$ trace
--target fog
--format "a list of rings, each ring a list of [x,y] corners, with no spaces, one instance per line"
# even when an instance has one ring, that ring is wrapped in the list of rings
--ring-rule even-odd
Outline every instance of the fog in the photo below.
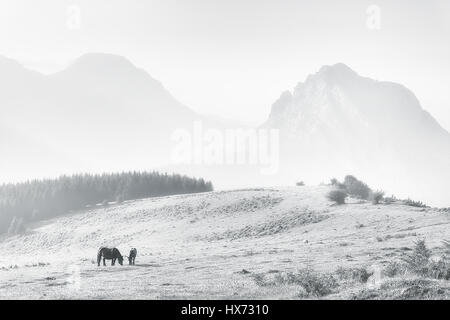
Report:
[[[449,6],[446,1],[380,1],[375,5],[365,1],[318,1],[313,3],[304,1],[145,1],[36,1],[1,1],[0,8],[0,39],[3,43],[0,60],[0,118],[1,182],[5,183],[82,172],[116,172],[126,170],[163,170],[190,173],[213,180],[216,189],[261,185],[293,185],[298,179],[313,183],[326,182],[331,178],[353,173],[378,188],[407,197],[415,197],[435,205],[449,205],[445,192],[449,162],[450,94],[447,89],[450,82]],[[225,130],[257,137],[242,147],[231,147]],[[337,77],[331,79],[315,74],[325,66],[334,66],[339,61],[350,69],[335,70]],[[172,156],[183,141],[177,138],[193,139],[182,161]],[[257,158],[232,159],[251,150],[257,144]],[[201,123],[205,129],[200,138],[194,138],[195,123]],[[262,174],[264,168],[276,168],[276,174]],[[268,150],[260,150],[266,142]]]

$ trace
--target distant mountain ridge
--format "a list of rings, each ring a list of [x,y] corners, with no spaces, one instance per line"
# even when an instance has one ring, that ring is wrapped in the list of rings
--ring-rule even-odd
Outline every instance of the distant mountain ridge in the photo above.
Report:
[[[338,116],[338,112],[352,113],[353,118],[359,116],[362,120],[378,126],[390,126],[390,130],[398,127],[398,117],[405,116],[403,121],[407,121],[412,125],[426,125],[437,133],[448,137],[449,135],[428,112],[422,109],[419,102],[413,93],[401,85],[390,82],[381,82],[360,76],[346,65],[340,63],[335,65],[322,67],[318,73],[309,76],[304,83],[299,83],[293,92],[286,91],[273,106],[267,125],[274,127],[281,127],[290,121],[296,124],[298,128],[303,126],[306,120],[314,120],[311,125],[317,125],[317,120],[325,120],[325,116]],[[320,113],[322,117],[309,117]],[[294,130],[293,125],[289,129]],[[347,110],[341,109],[347,107]],[[385,116],[393,116],[391,118]]]
[[[299,179],[304,175],[306,179],[317,180],[320,176],[339,175],[354,173],[369,180],[372,185],[389,186],[391,190],[404,190],[407,194],[422,195],[427,199],[444,200],[444,191],[438,192],[429,190],[429,184],[448,183],[444,180],[450,178],[450,134],[427,112],[421,106],[418,100],[412,92],[403,86],[395,83],[377,81],[361,76],[344,64],[341,63],[322,67],[317,73],[309,76],[304,83],[299,83],[293,91],[285,91],[273,105],[268,120],[262,127],[279,129],[282,137],[282,150],[281,154],[285,175],[298,175]]]
[[[158,81],[123,57],[109,54],[89,53],[80,57],[64,70],[50,75],[45,75],[27,69],[13,60],[0,57],[0,127],[3,137],[0,141],[0,150],[9,150],[0,170],[0,182],[10,181],[8,177],[49,177],[87,171],[92,173],[160,169],[202,177],[212,181],[218,189],[254,186],[292,185],[298,180],[313,183],[325,182],[332,177],[341,178],[349,173],[355,175],[375,188],[379,186],[402,197],[410,197],[449,207],[448,192],[450,185],[450,136],[429,113],[424,110],[413,93],[402,85],[363,77],[342,63],[324,67],[291,90],[284,92],[273,105],[270,115],[261,128],[280,129],[279,174],[263,177],[255,166],[196,166],[189,164],[174,167],[169,158],[174,145],[171,136],[177,128],[192,131],[194,121],[202,121],[203,126],[217,129],[240,128],[244,126],[209,116],[201,115],[179,102]],[[20,132],[20,138],[13,138],[14,144],[5,142],[9,136]]]
[[[98,53],[90,53],[82,56],[65,69],[54,74],[46,75],[26,69],[14,60],[0,57],[0,86],[5,89],[0,95],[0,128],[5,125],[12,127],[23,134],[73,158],[79,158],[85,165],[77,167],[71,165],[54,172],[52,176],[89,169],[95,172],[116,171],[153,168],[168,163],[170,151],[170,138],[173,131],[179,128],[191,128],[193,121],[200,120],[217,126],[217,122],[198,114],[178,101],[156,80],[143,70],[136,67],[128,60],[120,56]],[[18,174],[23,170],[23,166],[15,168],[14,160],[7,170],[10,176],[15,170]],[[33,167],[33,156],[29,155],[29,167]],[[16,157],[24,160],[25,151]],[[5,176],[0,171],[0,177]]]

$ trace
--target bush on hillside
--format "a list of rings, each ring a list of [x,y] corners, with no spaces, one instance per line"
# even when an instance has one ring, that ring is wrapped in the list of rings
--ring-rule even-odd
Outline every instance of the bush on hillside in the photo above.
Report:
[[[444,250],[444,254],[450,259],[450,241],[446,240],[444,240],[443,243]]]
[[[345,204],[345,201],[347,197],[348,196],[346,191],[342,189],[334,189],[336,190],[332,190],[327,194],[327,198],[331,201],[333,201],[340,205]]]
[[[353,196],[360,199],[367,200],[368,200],[372,192],[372,191],[368,186],[368,185],[359,180],[353,176],[349,175],[345,177],[344,182],[345,187],[349,195]]]
[[[330,185],[338,189],[346,189],[345,185],[337,180],[336,178],[332,178],[330,181]]]
[[[400,200],[396,198],[395,195],[391,195],[390,197],[384,197],[384,203],[387,204],[392,204]]]
[[[425,240],[417,240],[415,244],[413,251],[411,254],[405,256],[403,260],[405,261],[408,269],[414,273],[420,275],[426,275],[426,267],[428,263],[431,256],[431,252],[426,246]]]
[[[373,274],[373,272],[370,272],[364,267],[346,268],[340,267],[335,271],[336,276],[341,280],[351,281],[355,281],[361,283],[366,283],[368,280]]]
[[[450,280],[450,263],[445,256],[437,260],[431,260],[430,258],[432,254],[431,250],[426,247],[425,240],[420,240],[416,242],[412,253],[406,256],[403,260],[405,261],[407,270],[417,275],[424,277],[430,277],[436,279],[441,279]]]
[[[379,204],[383,199],[384,197],[384,192],[382,191],[376,191],[372,193],[371,196],[372,203],[375,205]]]
[[[413,274],[422,278],[428,278],[450,280],[450,264],[449,257],[445,254],[441,257],[432,259],[432,251],[428,249],[424,240],[420,240],[415,242],[414,248],[410,254],[406,254],[400,261],[392,261],[383,270],[384,275],[391,277],[403,276],[408,273]],[[445,240],[444,242],[444,251],[445,249]]]
[[[407,200],[403,200],[403,203],[408,206],[410,206],[422,208],[426,208],[427,206],[426,204],[420,201],[414,201],[410,199],[405,199]]]
[[[300,290],[299,297],[304,298],[308,298],[312,297],[317,298],[332,294],[338,286],[338,283],[331,273],[319,273],[307,268],[306,269],[302,269],[295,273],[291,272],[285,272],[277,274],[272,280],[268,280],[263,274],[256,274],[252,277],[258,286],[298,286]]]

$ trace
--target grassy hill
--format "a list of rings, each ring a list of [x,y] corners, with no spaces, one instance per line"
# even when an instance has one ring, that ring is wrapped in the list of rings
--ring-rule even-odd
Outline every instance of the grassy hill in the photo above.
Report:
[[[0,298],[68,298],[125,299],[216,298],[237,299],[254,298],[271,299],[334,298],[341,299],[450,299],[450,282],[439,276],[419,275],[404,266],[404,258],[415,254],[414,247],[419,240],[424,240],[431,252],[430,261],[437,261],[446,251],[443,240],[450,239],[450,211],[441,209],[408,206],[399,202],[375,205],[370,202],[351,199],[344,205],[336,205],[326,199],[330,186],[236,190],[153,198],[86,210],[32,225],[26,232],[16,236],[0,238]],[[117,246],[125,256],[132,247],[139,249],[135,265],[96,267],[97,248],[104,245]]]

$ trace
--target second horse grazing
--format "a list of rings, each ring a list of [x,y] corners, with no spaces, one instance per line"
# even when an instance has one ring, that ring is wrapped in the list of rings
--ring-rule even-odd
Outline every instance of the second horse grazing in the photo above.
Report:
[[[132,248],[130,251],[128,259],[129,260],[129,264],[131,265],[135,265],[135,259],[137,255],[137,250],[136,248]]]
[[[117,248],[113,248],[101,247],[98,252],[97,259],[98,266],[100,266],[100,263],[103,257],[103,265],[106,266],[105,260],[112,260],[111,265],[113,266],[115,265],[115,261],[118,260],[119,264],[123,266],[123,257],[120,252]]]

